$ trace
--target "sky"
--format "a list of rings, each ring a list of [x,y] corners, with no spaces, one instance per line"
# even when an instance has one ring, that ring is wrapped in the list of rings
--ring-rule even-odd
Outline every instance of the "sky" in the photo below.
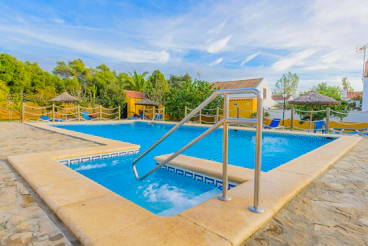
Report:
[[[61,1],[31,0],[0,0],[0,53],[8,53],[23,61],[36,61],[44,70],[51,71],[59,60],[70,61],[81,57],[87,67],[95,67],[103,63],[118,72],[136,71],[152,73],[157,68],[166,75],[190,73],[193,78],[198,78],[212,82],[265,77],[272,88],[283,74],[289,72],[295,73],[300,77],[299,90],[303,91],[325,80],[330,85],[341,85],[341,78],[347,76],[356,91],[361,91],[363,87],[362,81],[363,53],[356,53],[356,47],[368,43],[368,0],[306,0],[302,1],[284,0],[241,0],[237,1],[193,0],[129,0],[125,1],[111,0],[65,0]]]

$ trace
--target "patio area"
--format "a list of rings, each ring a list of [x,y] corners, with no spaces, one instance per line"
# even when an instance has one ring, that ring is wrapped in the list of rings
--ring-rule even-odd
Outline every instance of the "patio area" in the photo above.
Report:
[[[352,150],[323,175],[315,181],[288,204],[265,226],[247,241],[245,245],[314,245],[337,244],[366,245],[368,241],[368,203],[366,197],[368,189],[368,139],[365,138]],[[38,197],[22,178],[18,174],[5,160],[6,156],[37,152],[85,147],[93,147],[99,144],[67,136],[38,129],[17,123],[0,123],[0,240],[0,244],[9,245],[78,245],[79,243],[69,231]]]

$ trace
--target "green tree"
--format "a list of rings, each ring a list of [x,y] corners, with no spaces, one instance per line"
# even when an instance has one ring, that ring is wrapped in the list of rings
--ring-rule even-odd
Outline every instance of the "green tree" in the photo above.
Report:
[[[125,89],[137,91],[144,91],[144,89],[146,85],[146,77],[148,73],[149,72],[145,72],[141,74],[138,74],[135,69],[133,72],[133,74],[129,72],[127,73],[120,73],[119,75],[119,79],[125,88]]]
[[[149,78],[148,77],[144,91],[145,96],[152,101],[159,104],[163,104],[164,102],[164,98],[165,94],[168,90],[168,83],[164,76],[159,70],[155,70]]]
[[[213,85],[205,81],[199,80],[195,80],[194,82],[190,81],[183,81],[179,83],[175,87],[171,87],[169,91],[166,96],[165,108],[171,119],[175,120],[179,120],[183,118],[185,113],[184,110],[186,106],[191,109],[195,108],[213,93],[216,89]],[[217,98],[217,99],[211,102],[206,108],[214,108],[220,105],[221,101],[221,98]]]
[[[19,93],[24,92],[27,84],[27,79],[24,66],[22,62],[18,60],[14,57],[8,54],[0,54],[0,80],[4,81],[9,88],[10,89],[10,93]]]
[[[192,79],[190,75],[189,74],[189,73],[184,74],[186,75],[172,75],[171,73],[168,81],[169,86],[172,87],[176,87],[182,82],[192,81]]]
[[[111,71],[105,64],[101,64],[96,68],[95,83],[98,89],[99,90],[103,89],[106,85],[110,83],[114,83],[118,81],[118,80],[115,70]]]
[[[338,86],[329,86],[326,81],[321,83],[312,87],[312,90],[316,91],[322,95],[324,95],[335,99],[336,100],[341,101],[342,91],[342,89]]]
[[[343,77],[342,79],[342,83],[343,87],[347,87],[347,91],[349,92],[353,92],[354,90],[354,88],[352,86],[350,81],[348,81],[348,77]]]
[[[294,96],[296,95],[299,82],[299,78],[296,74],[292,74],[291,72],[286,73],[288,74],[283,74],[283,76],[276,82],[275,87],[276,87],[275,92],[276,94],[280,94],[284,93],[284,90],[288,95],[292,95]]]
[[[50,79],[44,71],[39,66],[36,62],[30,63],[32,62],[27,61],[24,63],[25,71],[28,82],[26,86],[26,92],[29,93],[36,93],[43,89],[45,89],[47,79]]]
[[[117,83],[118,82],[114,82],[106,85],[101,91],[101,97],[100,95],[101,104],[105,107],[116,107],[121,106],[121,112],[125,106],[126,99],[126,95],[123,91],[124,89],[121,84]]]
[[[96,99],[97,91],[97,87],[94,85],[93,85],[88,88],[89,96],[89,104],[90,102],[92,109],[93,107],[93,112],[95,112]]]
[[[73,75],[73,74],[68,65],[66,65],[64,61],[58,61],[56,66],[53,70],[53,74],[56,75],[58,75],[62,80],[66,80],[70,79]]]

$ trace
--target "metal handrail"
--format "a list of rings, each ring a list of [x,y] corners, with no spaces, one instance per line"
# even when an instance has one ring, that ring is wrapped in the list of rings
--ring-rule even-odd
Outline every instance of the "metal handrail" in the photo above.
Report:
[[[254,202],[253,206],[249,206],[249,210],[258,213],[262,213],[264,210],[259,204],[260,179],[261,169],[261,157],[262,135],[262,124],[263,120],[262,107],[262,99],[260,91],[254,88],[243,88],[241,89],[219,90],[215,92],[204,101],[182,120],[149,148],[133,161],[132,166],[136,180],[143,180],[161,167],[166,164],[212,132],[221,126],[223,126],[223,184],[222,195],[217,198],[223,201],[228,201],[232,199],[227,195],[228,185],[228,176],[227,172],[228,162],[228,123],[256,123],[256,144],[255,167],[254,192]],[[150,171],[141,177],[139,177],[136,167],[137,162],[150,152],[175,131],[189,120],[203,108],[219,95],[224,95],[224,118],[219,121],[199,136],[186,145],[178,151],[167,158]],[[241,118],[229,118],[229,94],[243,94],[245,93],[254,93],[257,98],[257,121]]]

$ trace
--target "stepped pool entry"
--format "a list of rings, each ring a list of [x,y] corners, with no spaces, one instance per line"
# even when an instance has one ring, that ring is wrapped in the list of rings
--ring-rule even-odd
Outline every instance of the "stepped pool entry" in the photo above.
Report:
[[[159,216],[172,216],[209,199],[221,193],[220,186],[216,186],[214,182],[199,182],[192,178],[187,177],[161,169],[143,181],[135,180],[131,166],[138,153],[130,155],[82,162],[75,164],[68,163],[69,167],[116,193]],[[173,124],[164,124],[152,122],[130,122],[115,124],[74,124],[52,125],[56,127],[111,139],[141,145],[140,153],[148,148],[174,126]],[[298,157],[324,145],[334,140],[333,138],[305,136],[264,131],[263,135],[262,156],[262,171],[267,172]],[[153,157],[173,153],[205,131],[206,127],[190,126],[183,126],[154,150],[140,161],[137,166],[139,172],[145,173],[152,169],[156,164]],[[252,169],[254,168],[255,132],[253,131],[230,129],[229,134],[229,163],[236,166]],[[182,154],[189,156],[218,162],[222,162],[222,129],[217,129]],[[210,176],[205,179],[211,180]]]

